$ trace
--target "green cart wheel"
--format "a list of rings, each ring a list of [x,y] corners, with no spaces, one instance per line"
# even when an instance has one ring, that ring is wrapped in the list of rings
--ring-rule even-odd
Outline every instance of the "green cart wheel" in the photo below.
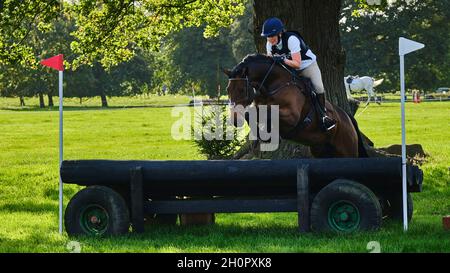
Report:
[[[376,196],[370,189],[363,185],[353,181],[342,179],[337,179],[322,189],[314,198],[311,208],[311,226],[314,231],[328,232],[327,231],[347,233],[363,230],[375,230],[380,228],[382,219],[382,210],[379,202]]]
[[[129,230],[130,222],[129,212],[125,202],[121,195],[110,188],[102,186],[92,186],[79,191],[70,201],[65,212],[65,227],[69,236],[78,235],[98,236],[126,234]]]

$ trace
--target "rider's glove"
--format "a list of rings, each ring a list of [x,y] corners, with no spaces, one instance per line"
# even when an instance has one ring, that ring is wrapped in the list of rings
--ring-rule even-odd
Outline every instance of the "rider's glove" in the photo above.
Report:
[[[274,62],[279,63],[283,63],[286,58],[283,56],[274,56],[272,57],[274,61]]]

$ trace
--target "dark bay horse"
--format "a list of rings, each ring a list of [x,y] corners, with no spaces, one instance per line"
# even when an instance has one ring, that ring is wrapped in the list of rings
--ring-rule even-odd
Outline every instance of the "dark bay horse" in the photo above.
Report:
[[[249,55],[231,70],[223,70],[229,77],[227,90],[230,101],[236,105],[248,106],[253,103],[257,107],[261,105],[279,105],[279,128],[281,137],[309,146],[313,157],[362,157],[367,156],[364,149],[357,125],[355,120],[338,107],[326,101],[327,115],[336,120],[336,127],[326,132],[321,129],[321,122],[313,104],[313,95],[308,94],[308,80],[294,80],[292,73],[281,65],[276,63],[268,56],[257,54]],[[235,120],[238,118],[238,113],[232,110]]]

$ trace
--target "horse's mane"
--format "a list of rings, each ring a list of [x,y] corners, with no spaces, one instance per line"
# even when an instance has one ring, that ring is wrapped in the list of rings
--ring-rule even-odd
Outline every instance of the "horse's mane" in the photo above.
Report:
[[[233,78],[240,74],[243,68],[244,68],[250,63],[258,62],[261,63],[272,63],[272,61],[270,57],[269,56],[257,53],[253,53],[255,54],[249,54],[243,58],[243,60],[234,67],[231,72],[231,78]]]
[[[253,54],[249,54],[243,58],[242,62],[246,63],[253,62],[266,62],[266,63],[270,61],[271,59],[269,56],[257,53]]]

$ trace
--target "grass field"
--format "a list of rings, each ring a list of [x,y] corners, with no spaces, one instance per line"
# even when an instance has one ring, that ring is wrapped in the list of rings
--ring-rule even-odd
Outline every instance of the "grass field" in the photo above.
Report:
[[[159,96],[155,95],[150,95],[146,96],[122,97],[108,97],[107,101],[109,108],[114,109],[127,108],[134,107],[138,108],[144,106],[162,106],[178,104],[186,104],[191,100],[188,96],[182,95]],[[37,111],[48,111],[48,108],[39,109],[39,99],[36,97],[24,98],[25,103],[25,107],[20,107],[19,98],[0,98],[0,110]],[[63,103],[66,110],[88,110],[101,109],[101,101],[100,97],[94,97],[90,98],[84,98],[81,104],[78,98],[65,98]],[[58,106],[59,100],[58,96],[53,98],[56,107]],[[46,96],[44,99],[46,105],[48,105],[48,100]],[[57,110],[57,108],[53,108],[52,110]]]
[[[407,104],[407,140],[409,144],[420,143],[429,154],[428,161],[421,167],[424,171],[424,192],[413,195],[415,209],[409,232],[404,233],[400,223],[385,223],[379,232],[364,232],[348,235],[314,234],[298,234],[296,213],[256,214],[217,214],[216,225],[207,227],[156,227],[141,235],[131,234],[123,237],[102,239],[88,238],[77,238],[83,252],[367,252],[368,241],[380,241],[382,252],[450,252],[450,233],[442,229],[442,216],[450,213],[450,181],[449,177],[450,157],[450,102],[432,102],[434,103]],[[0,106],[0,252],[68,252],[67,243],[73,239],[58,233],[58,110],[38,110],[36,98],[28,100],[25,109],[18,107],[18,99],[2,99]],[[77,100],[67,100],[68,109],[65,113],[65,159],[71,159],[203,159],[191,141],[175,141],[170,136],[170,128],[175,118],[171,117],[171,108],[120,108],[125,105],[164,104],[185,103],[190,100],[186,97],[169,97],[148,97],[144,103],[140,99],[115,98],[109,100],[112,109],[98,109],[98,101],[79,106]],[[387,103],[380,106],[372,104],[363,112],[356,113],[361,130],[373,140],[378,147],[400,143],[399,103]],[[65,187],[65,204],[80,188],[72,185]]]

